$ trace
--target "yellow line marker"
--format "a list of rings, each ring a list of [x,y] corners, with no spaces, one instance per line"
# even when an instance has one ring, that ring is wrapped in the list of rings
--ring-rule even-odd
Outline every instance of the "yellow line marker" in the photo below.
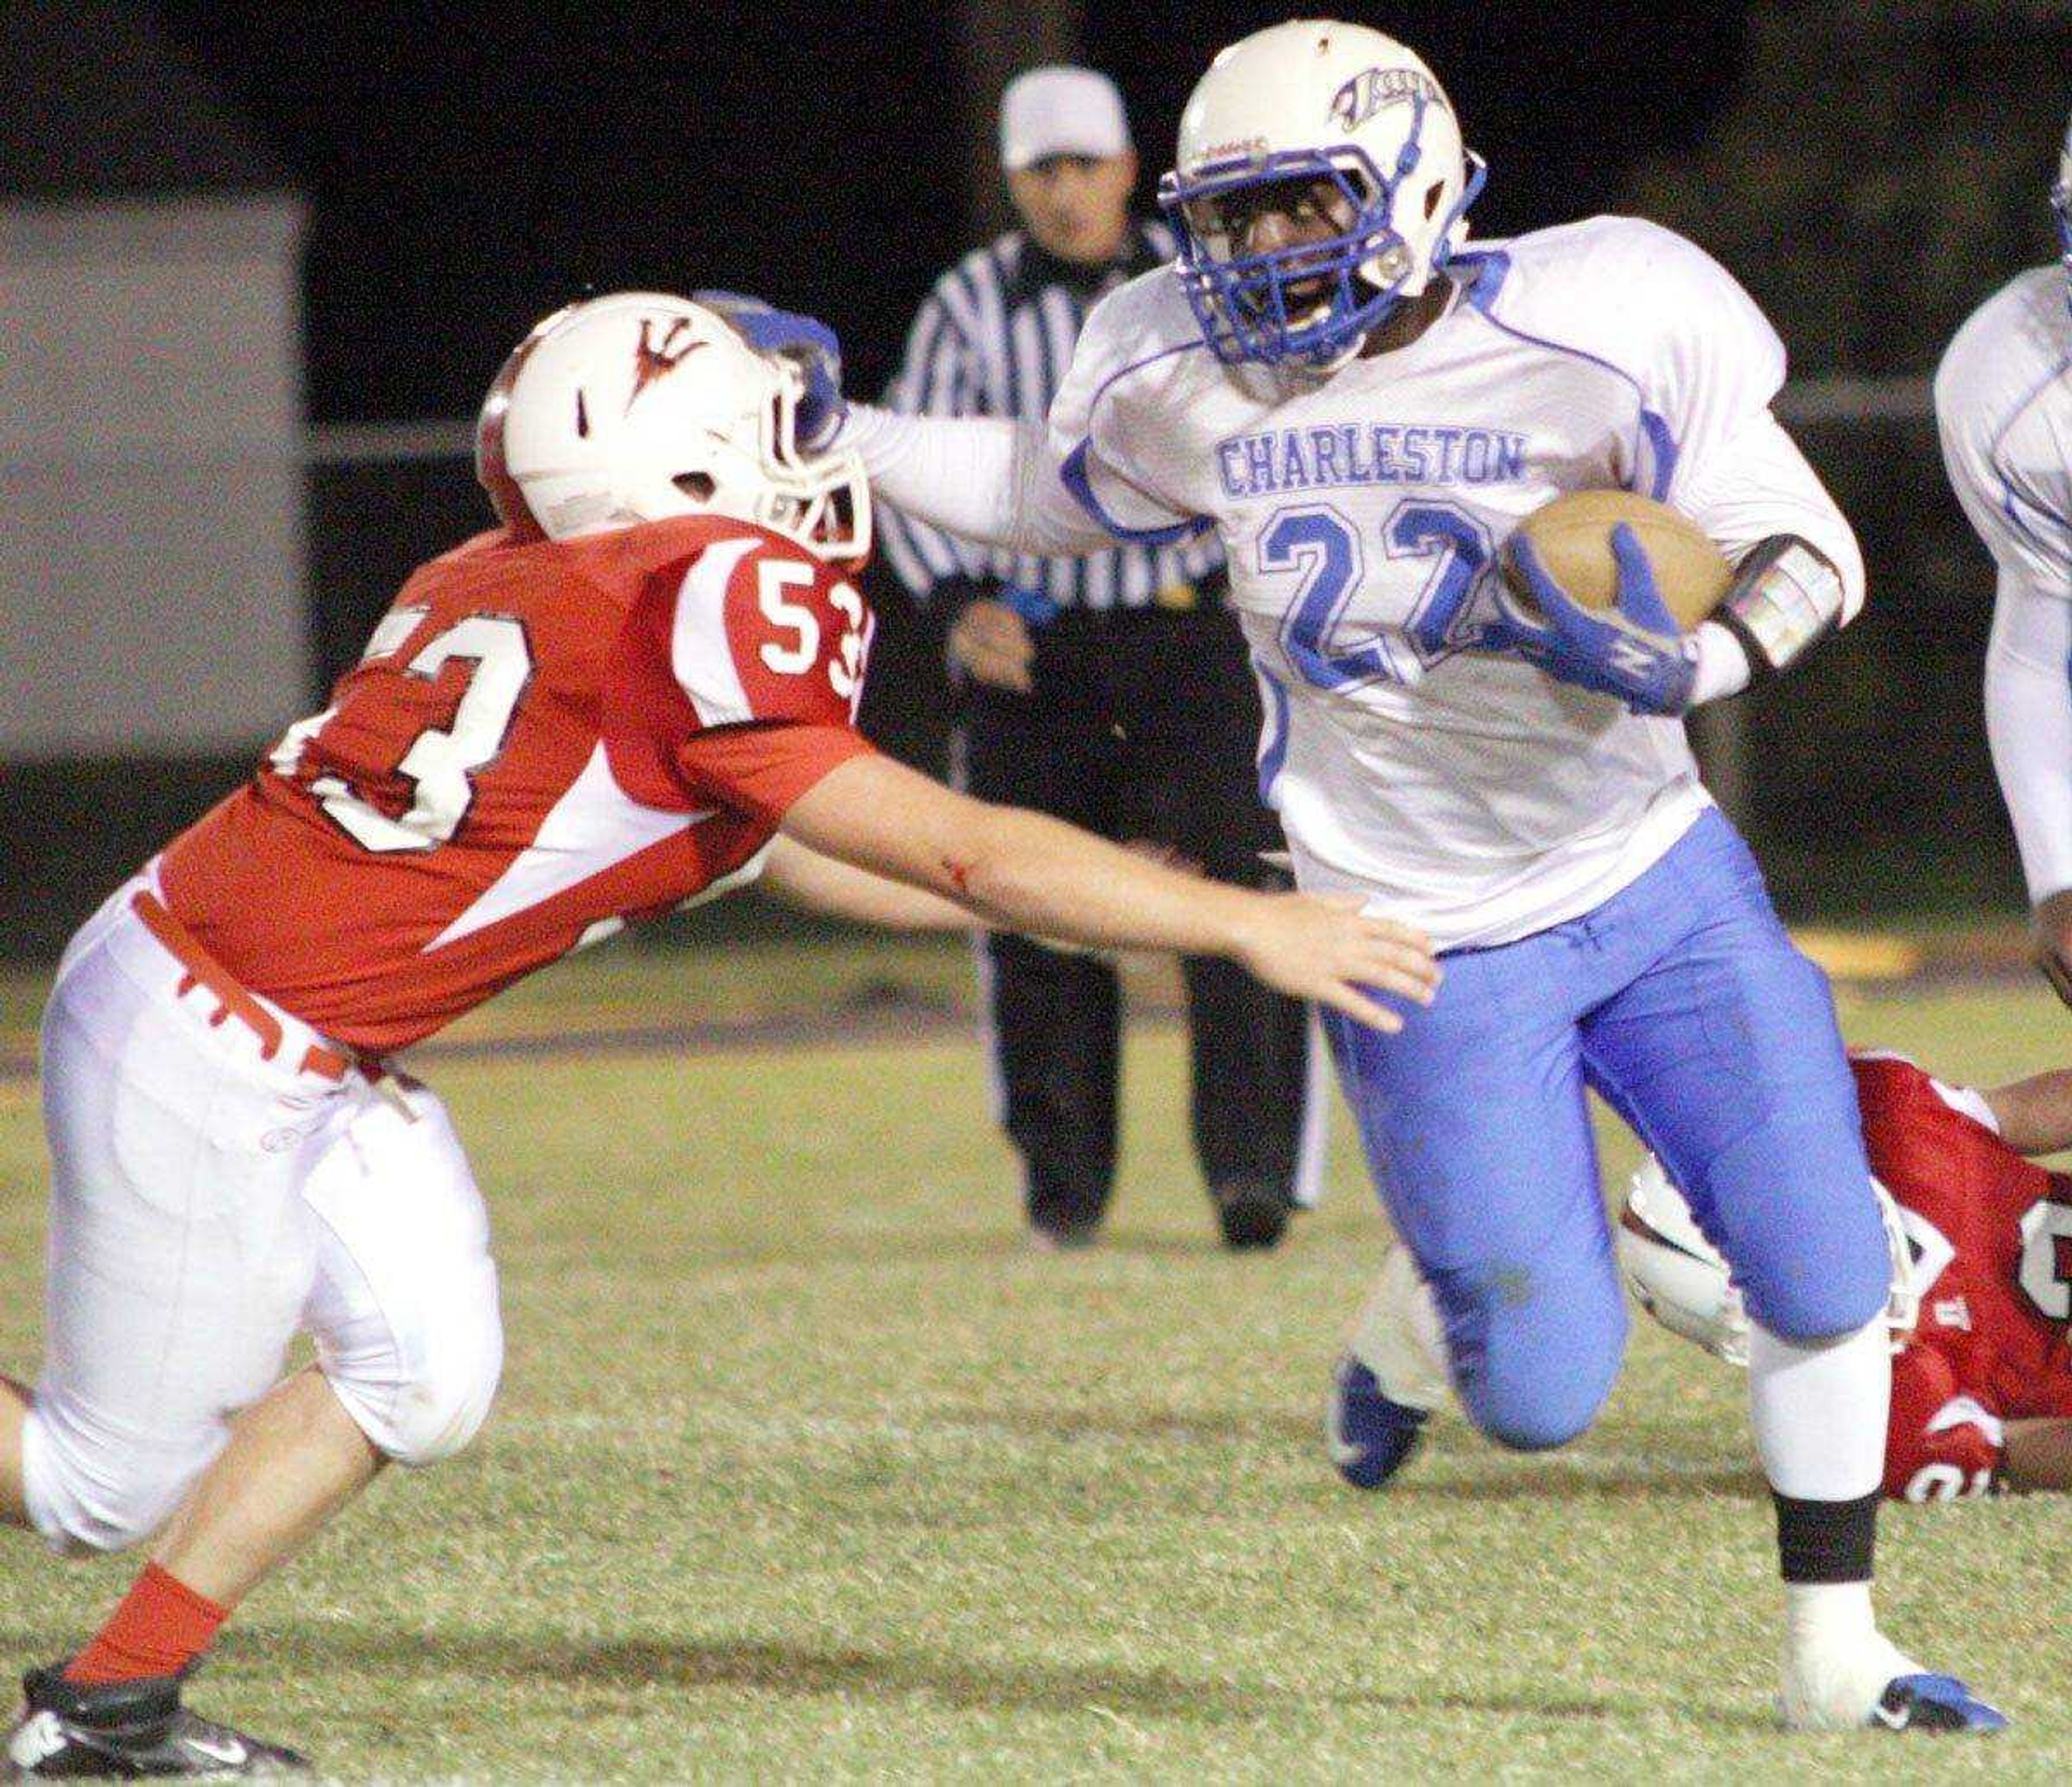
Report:
[[[1925,955],[1919,944],[1904,938],[1881,934],[1808,929],[1793,931],[1794,941],[1827,973],[1840,980],[1878,981],[1902,980],[1921,971]]]

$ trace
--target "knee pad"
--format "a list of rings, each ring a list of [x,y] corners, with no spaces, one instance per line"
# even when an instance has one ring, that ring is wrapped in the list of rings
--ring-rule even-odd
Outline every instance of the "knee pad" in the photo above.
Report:
[[[195,1435],[186,1446],[158,1444],[148,1447],[113,1440],[40,1399],[32,1403],[23,1425],[22,1445],[24,1497],[31,1523],[55,1551],[116,1553],[131,1548],[158,1532],[220,1451],[228,1434],[224,1424]]]
[[[428,1091],[407,1081],[384,1093],[369,1093],[353,1116],[346,1140],[312,1173],[303,1193],[327,1231],[319,1251],[318,1283],[306,1313],[323,1374],[347,1411],[380,1452],[406,1466],[433,1464],[463,1450],[484,1422],[498,1386],[504,1351],[496,1271],[490,1251],[487,1216],[444,1108]]]
[[[1462,1402],[1478,1428],[1490,1439],[1508,1449],[1528,1452],[1555,1449],[1579,1437],[1594,1422],[1615,1378],[1618,1355],[1614,1354],[1608,1368],[1548,1374],[1527,1383],[1482,1382],[1462,1386]]]
[[[487,1417],[500,1381],[504,1342],[492,1284],[485,1298],[464,1300],[473,1304],[468,1320],[442,1325],[414,1357],[395,1352],[333,1351],[323,1359],[322,1369],[334,1392],[375,1448],[394,1462],[413,1467],[433,1465],[457,1455],[471,1443]]]
[[[1496,1443],[1517,1451],[1548,1450],[1566,1444],[1589,1428],[1610,1391],[1622,1358],[1628,1317],[1614,1280],[1597,1284],[1570,1299],[1558,1299],[1552,1289],[1531,1300],[1519,1300],[1503,1274],[1483,1287],[1434,1286],[1444,1319],[1456,1387],[1464,1409],[1480,1431]]]
[[[1727,1243],[1724,1247],[1750,1319],[1785,1340],[1803,1344],[1844,1337],[1877,1319],[1891,1297],[1896,1262],[1866,1167],[1831,1144],[1825,1132],[1804,1134],[1799,1149],[1780,1148],[1774,1135],[1760,1144],[1774,1165],[1759,1177],[1744,1171],[1740,1181],[1715,1169],[1712,1197]],[[1745,1165],[1729,1156],[1728,1168]]]
[[[1862,1253],[1850,1267],[1830,1272],[1795,1271],[1770,1275],[1761,1283],[1744,1285],[1744,1297],[1752,1320],[1780,1338],[1801,1345],[1844,1339],[1879,1319],[1887,1308],[1891,1295],[1890,1259],[1881,1243]]]

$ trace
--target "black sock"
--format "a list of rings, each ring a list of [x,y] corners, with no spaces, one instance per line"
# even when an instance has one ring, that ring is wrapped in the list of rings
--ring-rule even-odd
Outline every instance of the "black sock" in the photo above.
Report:
[[[1802,1499],[1772,1491],[1777,1514],[1780,1573],[1786,1583],[1823,1584],[1869,1581],[1873,1575],[1879,1491],[1854,1500],[1838,1501]]]

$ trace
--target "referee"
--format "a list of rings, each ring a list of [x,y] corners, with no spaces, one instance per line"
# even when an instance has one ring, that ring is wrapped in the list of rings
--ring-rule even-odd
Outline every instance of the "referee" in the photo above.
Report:
[[[1240,630],[1225,608],[1221,548],[1212,537],[1172,547],[1130,546],[1083,559],[1041,560],[972,547],[890,512],[882,524],[886,557],[918,598],[944,618],[951,667],[967,689],[961,767],[973,795],[1050,811],[1116,840],[1161,847],[1223,880],[1257,886],[1272,879],[1259,852],[1282,848],[1276,823],[1260,805],[1253,765],[1260,713]],[[1022,73],[1005,91],[1000,121],[1002,162],[1022,228],[968,255],[940,279],[918,314],[888,404],[909,412],[1042,418],[1092,304],[1130,277],[1173,261],[1175,244],[1163,224],[1133,220],[1129,205],[1137,169],[1119,92],[1101,73],[1059,65]],[[1120,998],[1115,972],[1104,963],[993,933],[981,955],[1004,1122],[1022,1158],[1031,1242],[1044,1247],[1083,1247],[1096,1239],[1112,1193],[1116,1156]],[[1305,1010],[1218,959],[1184,959],[1193,1057],[1194,1143],[1225,1243],[1235,1249],[1272,1247],[1294,1208],[1313,1202],[1323,1132]]]

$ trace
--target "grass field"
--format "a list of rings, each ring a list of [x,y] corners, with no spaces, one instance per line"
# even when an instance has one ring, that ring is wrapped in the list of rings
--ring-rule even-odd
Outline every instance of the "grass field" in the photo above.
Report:
[[[1318,1431],[1323,1372],[1375,1254],[1379,1228],[1341,1124],[1328,1202],[1276,1256],[1235,1259],[1218,1252],[1181,1139],[1182,1054],[1169,1031],[1133,1037],[1126,1172],[1109,1244],[1083,1256],[1025,1255],[978,1048],[968,1040],[450,1062],[427,1069],[454,1109],[495,1213],[511,1351],[504,1400],[477,1450],[434,1473],[391,1476],[238,1620],[195,1695],[199,1704],[307,1747],[342,1778],[1194,1780],[2056,1780],[2072,1747],[2062,1500],[1894,1511],[1884,1543],[1888,1623],[1930,1664],[1962,1669],[2018,1718],[1994,1743],[1786,1736],[1773,1730],[1770,1514],[1748,1458],[1738,1379],[1680,1344],[1638,1329],[1626,1378],[1599,1428],[1564,1455],[1501,1456],[1449,1420],[1398,1490],[1362,1498],[1329,1471]],[[815,954],[711,963],[627,953],[567,967],[518,1009],[521,1029],[603,1010],[645,1022],[856,1006],[885,974],[937,1000],[964,993],[957,954],[911,947],[865,959],[832,945]],[[1956,1075],[2011,1074],[2066,1053],[2064,1014],[2039,991],[2001,989],[1848,998],[1851,1035],[1911,1050]],[[37,1349],[42,1164],[32,1087],[0,1083],[0,1362],[28,1367]],[[128,1576],[123,1563],[59,1566],[18,1540],[0,1546],[0,1658],[33,1662],[68,1647]],[[21,1031],[35,988],[18,980],[0,993],[0,1030]]]

